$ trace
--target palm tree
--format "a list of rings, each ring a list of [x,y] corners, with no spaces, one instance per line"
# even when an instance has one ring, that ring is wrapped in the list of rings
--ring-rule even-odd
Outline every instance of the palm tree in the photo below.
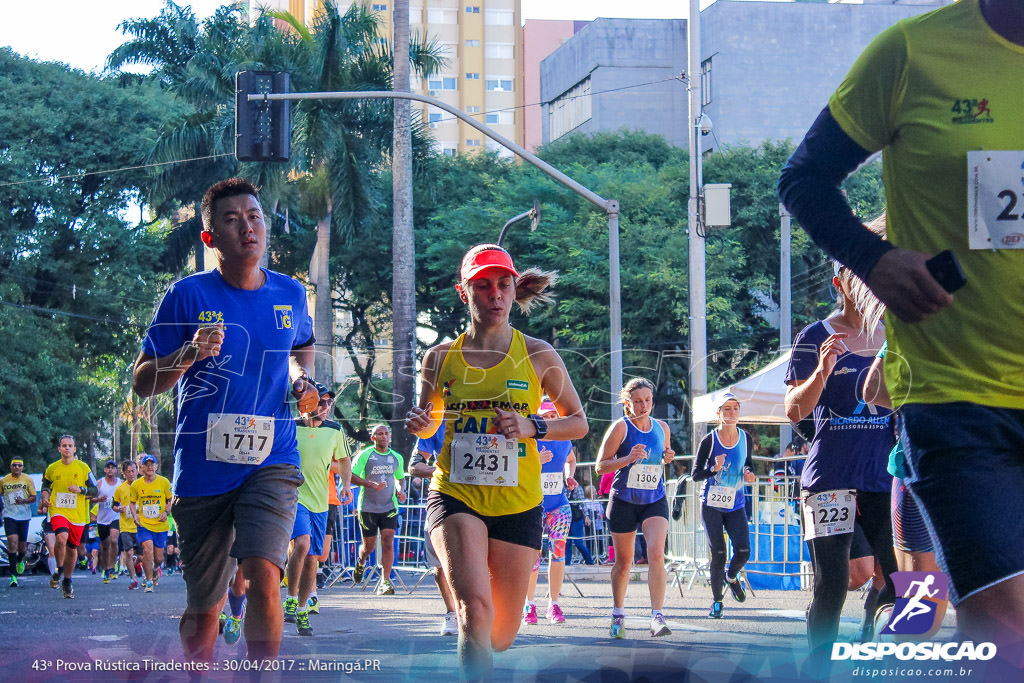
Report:
[[[317,377],[333,381],[333,352],[334,344],[332,286],[329,264],[333,231],[349,244],[372,211],[370,174],[389,153],[390,131],[398,126],[387,103],[379,100],[304,100],[298,103],[293,114],[294,137],[300,156],[296,169],[312,176],[306,190],[321,193],[315,198],[305,197],[319,206],[316,247],[310,262],[310,276],[315,288],[315,336],[324,347],[318,349],[315,372]],[[376,17],[359,4],[340,14],[333,0],[328,0],[308,28],[287,12],[276,12],[271,15],[290,24],[305,50],[292,62],[299,68],[291,74],[294,89],[304,91],[390,90],[393,66],[408,78],[410,61],[425,78],[441,67],[438,45],[403,40],[404,54],[392,57],[379,41]],[[410,215],[408,244],[412,243]]]
[[[393,164],[393,280],[392,293],[393,315],[393,352],[392,357],[393,379],[393,392],[392,421],[400,420],[412,406],[414,394],[413,380],[416,313],[415,288],[415,248],[413,222],[411,102],[404,99],[395,99],[394,103]],[[408,60],[409,30],[409,0],[396,0],[394,6],[394,24],[395,76],[394,89],[399,92],[410,92]],[[395,446],[402,452],[411,452],[412,437],[401,429],[395,429]]]
[[[234,8],[223,8],[200,26],[190,11],[170,1],[155,19],[126,21],[120,27],[135,38],[118,48],[107,61],[111,71],[127,64],[146,63],[156,67],[152,75],[192,107],[158,138],[147,159],[151,163],[203,158],[190,164],[188,175],[172,164],[157,168],[149,200],[160,215],[169,215],[178,205],[196,204],[207,186],[229,174],[242,174],[261,185],[265,203],[275,212],[279,201],[287,201],[288,185],[298,185],[302,198],[300,207],[317,223],[317,243],[310,261],[310,277],[315,287],[315,335],[325,351],[317,354],[316,375],[326,381],[333,381],[333,318],[329,261],[333,234],[350,243],[360,226],[368,222],[374,207],[370,180],[389,155],[393,122],[392,109],[379,100],[335,101],[302,100],[293,107],[293,161],[288,165],[240,164],[232,157],[234,125],[233,101],[235,72],[243,70],[288,70],[294,91],[386,90],[391,88],[393,57],[378,40],[376,17],[358,4],[341,14],[333,0],[327,0],[308,28],[288,12],[263,12],[250,26],[240,21]],[[167,244],[177,246],[164,262],[180,267],[189,248],[198,243],[199,225],[197,215],[174,230]],[[409,44],[408,59],[426,78],[444,63],[437,43],[417,40]],[[281,29],[274,20],[284,21],[293,30]]]

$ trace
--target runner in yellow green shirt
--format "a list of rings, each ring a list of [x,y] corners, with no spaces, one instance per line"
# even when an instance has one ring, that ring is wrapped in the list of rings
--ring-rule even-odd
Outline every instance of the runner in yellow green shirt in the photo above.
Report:
[[[47,467],[43,477],[40,510],[49,512],[51,525],[55,534],[54,556],[58,567],[51,577],[50,586],[55,589],[60,582],[64,598],[74,598],[72,576],[76,562],[77,548],[81,544],[84,530],[89,521],[89,498],[97,494],[97,482],[89,466],[75,458],[76,446],[74,436],[64,434],[59,440],[60,459]]]
[[[169,525],[168,518],[172,496],[171,485],[168,479],[156,473],[156,457],[147,453],[141,457],[142,477],[131,484],[131,505],[132,515],[137,526],[136,538],[143,551],[142,561],[146,579],[144,592],[152,592],[157,581],[156,568],[162,561]]]

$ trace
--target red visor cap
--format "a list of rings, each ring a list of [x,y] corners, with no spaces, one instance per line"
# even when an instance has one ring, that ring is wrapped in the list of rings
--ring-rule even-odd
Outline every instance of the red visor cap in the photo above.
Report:
[[[482,271],[492,267],[505,270],[516,277],[520,277],[513,264],[511,257],[504,251],[493,249],[481,251],[474,255],[472,259],[462,265],[460,274],[463,281],[471,280]]]

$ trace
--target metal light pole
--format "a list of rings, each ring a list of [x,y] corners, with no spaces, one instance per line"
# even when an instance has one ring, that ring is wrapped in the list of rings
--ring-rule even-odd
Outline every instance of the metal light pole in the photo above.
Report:
[[[699,0],[690,0],[687,24],[689,116],[688,136],[689,154],[688,251],[689,325],[690,346],[689,395],[691,410],[696,397],[707,393],[707,371],[705,241],[699,202],[702,184],[702,158],[700,125],[702,113],[700,39],[700,15]],[[694,453],[705,432],[705,424],[692,422],[691,448]]]
[[[780,217],[780,297],[779,352],[789,349],[792,344],[792,312],[791,279],[791,216],[785,207],[780,203],[779,207]],[[792,440],[792,428],[790,424],[780,425],[780,453]]]
[[[426,103],[451,114],[525,160],[553,179],[577,193],[605,212],[608,219],[609,233],[609,302],[611,367],[610,390],[610,413],[612,422],[622,416],[622,406],[615,400],[622,385],[621,301],[620,290],[618,227],[619,205],[618,200],[606,199],[587,188],[525,149],[458,109],[435,98],[411,92],[377,91],[356,91],[352,92],[272,93],[249,94],[247,98],[250,102],[266,102],[278,100],[330,99],[406,99]]]

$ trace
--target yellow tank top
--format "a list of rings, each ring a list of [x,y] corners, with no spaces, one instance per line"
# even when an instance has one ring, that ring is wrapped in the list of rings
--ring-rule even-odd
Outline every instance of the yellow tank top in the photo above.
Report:
[[[541,485],[539,453],[534,438],[518,440],[518,486],[474,485],[450,481],[452,441],[456,433],[473,434],[497,434],[493,422],[495,407],[515,411],[524,416],[538,412],[543,391],[527,352],[524,334],[513,329],[513,337],[507,356],[496,366],[486,369],[469,366],[462,355],[464,333],[451,345],[439,373],[446,418],[444,440],[430,488],[455,497],[480,514],[490,516],[517,514],[540,505],[543,498]]]

